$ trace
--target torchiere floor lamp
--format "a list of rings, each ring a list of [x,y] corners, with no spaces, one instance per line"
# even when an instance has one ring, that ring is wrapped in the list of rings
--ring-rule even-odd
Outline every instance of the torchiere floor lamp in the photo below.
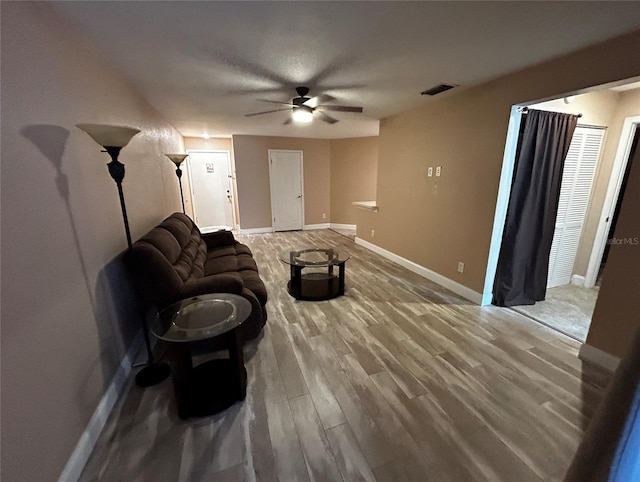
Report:
[[[84,131],[109,154],[112,160],[107,165],[109,173],[116,183],[118,190],[128,247],[132,248],[132,244],[128,220],[122,187],[122,183],[125,173],[125,166],[118,159],[120,150],[128,144],[132,137],[139,133],[139,129],[127,127],[97,124],[77,124],[77,127]],[[166,363],[154,363],[149,337],[149,332],[145,316],[141,313],[141,318],[148,359],[147,365],[136,375],[135,381],[138,386],[145,387],[155,385],[167,378],[170,373],[170,366]]]
[[[188,154],[165,154],[165,156],[169,158],[176,166],[176,174],[179,180],[180,191],[182,204],[183,214],[186,214],[185,209],[182,182],[181,183],[182,171],[180,165],[188,156]]]

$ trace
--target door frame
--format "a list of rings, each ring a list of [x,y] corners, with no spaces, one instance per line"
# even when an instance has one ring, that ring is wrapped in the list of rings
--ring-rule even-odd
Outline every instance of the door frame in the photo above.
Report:
[[[233,229],[237,229],[236,210],[236,201],[237,203],[235,180],[235,173],[233,164],[231,158],[231,153],[229,150],[219,149],[190,149],[186,151],[189,155],[192,153],[225,153],[227,157],[232,197],[232,225]],[[191,208],[194,220],[196,217],[195,197],[193,191],[193,187],[190,157],[187,157],[187,168],[189,183],[189,193],[191,197]]]
[[[493,289],[506,218],[509,201],[517,151],[517,145],[522,118],[522,110],[524,104],[511,106],[504,151],[495,211],[484,285],[481,302],[481,306],[491,305],[493,296]]]
[[[268,149],[269,180],[270,190],[271,223],[273,229],[275,232],[274,220],[274,212],[273,197],[271,194],[274,190],[272,172],[272,161],[271,154],[279,152],[296,153],[300,153],[300,175],[301,197],[301,229],[304,229],[305,221],[305,204],[304,181],[304,167],[303,152],[302,150],[280,149]]]
[[[601,212],[600,218],[584,282],[584,287],[591,288],[595,285],[606,244],[611,219],[612,219],[628,162],[634,134],[635,128],[640,129],[640,116],[633,116],[625,118],[621,132],[608,185],[606,196]]]

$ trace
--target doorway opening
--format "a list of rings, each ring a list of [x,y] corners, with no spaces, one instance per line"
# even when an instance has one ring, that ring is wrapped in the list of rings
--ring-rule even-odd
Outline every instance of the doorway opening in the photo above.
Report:
[[[233,180],[234,174],[229,151],[221,150],[189,150],[187,160],[189,180],[194,220],[202,232],[209,232],[222,229],[231,230],[237,225],[235,214],[236,212]]]
[[[612,241],[617,210],[624,195],[625,180],[630,168],[634,146],[638,145],[640,133],[640,82],[630,82],[625,85],[594,90],[588,93],[526,104],[531,109],[577,114],[581,114],[564,167],[556,225],[550,257],[546,295],[544,300],[531,305],[510,307],[529,317],[581,342],[585,342],[598,294],[598,284],[606,259],[606,248]],[[520,106],[513,106],[508,131],[485,286],[483,304],[490,304],[508,204],[521,122]]]

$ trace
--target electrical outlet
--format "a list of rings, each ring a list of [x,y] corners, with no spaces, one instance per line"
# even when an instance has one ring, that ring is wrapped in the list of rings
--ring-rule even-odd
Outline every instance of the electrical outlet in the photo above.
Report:
[[[441,166],[437,166],[436,169],[436,177],[442,176],[441,175]]]
[[[433,167],[428,167],[427,173],[428,177],[432,177],[433,175]]]
[[[464,272],[464,263],[462,262],[458,262],[457,272],[462,273]]]
[[[371,237],[373,238],[375,235],[375,231],[373,228],[371,231]]]
[[[326,219],[326,213],[322,213],[322,219]]]

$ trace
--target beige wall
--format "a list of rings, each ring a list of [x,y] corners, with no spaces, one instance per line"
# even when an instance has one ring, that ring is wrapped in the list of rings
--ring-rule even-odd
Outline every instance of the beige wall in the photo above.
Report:
[[[421,108],[383,120],[380,127],[377,193],[378,213],[362,213],[358,236],[482,293],[483,288],[510,109],[512,105],[543,99],[554,98],[589,87],[640,75],[640,57],[628,55],[640,47],[640,31],[631,34],[493,81],[479,86],[462,90],[441,100],[436,99]],[[428,166],[443,166],[442,178],[428,178],[426,174]],[[461,274],[456,271],[458,261],[465,262],[465,272]],[[375,239],[370,236],[371,228],[375,229]]]
[[[601,126],[608,127],[610,123],[617,104],[620,93],[612,90],[602,90],[574,96],[573,101],[569,104],[564,103],[563,98],[531,105],[531,108],[564,113],[583,114],[577,123],[580,125]]]
[[[376,191],[378,156],[378,137],[371,137],[330,140],[331,156],[331,222],[339,224],[356,224],[356,210],[351,203],[355,201],[371,201],[376,199]]]
[[[232,138],[211,138],[207,139],[192,137],[184,137],[185,150],[221,150],[232,151]]]
[[[330,222],[330,141],[325,139],[314,139],[237,135],[232,138],[236,170],[241,228],[246,229],[271,227],[271,212],[268,155],[268,149],[295,150],[303,151],[304,196],[305,202],[305,225],[325,223]],[[322,217],[323,212],[327,218]]]
[[[88,122],[130,125],[143,129],[120,154],[127,171],[123,184],[133,237],[137,238],[171,212],[179,209],[179,193],[172,167],[162,153],[183,151],[182,137],[150,107],[126,79],[104,60],[103,56],[82,39],[70,36],[68,27],[57,23],[47,3],[2,2],[1,37],[2,161],[2,314],[1,365],[2,479],[9,481],[57,480],[141,323],[132,290],[118,258],[126,245],[116,186],[107,171],[108,156],[83,132],[74,127],[76,123]]]
[[[600,160],[595,177],[591,196],[574,266],[573,273],[582,276],[586,275],[591,254],[609,182],[624,119],[629,116],[640,115],[640,89],[621,92],[611,90],[601,91],[576,96],[574,101],[568,105],[560,99],[531,106],[539,109],[570,113],[582,113],[583,117],[579,120],[579,124],[607,127]]]
[[[627,240],[629,244],[615,244],[611,246],[604,272],[601,286],[586,343],[618,357],[624,356],[636,330],[640,327],[640,214],[640,147],[635,153],[632,163],[628,181],[613,238]]]
[[[640,76],[640,57],[628,54],[640,48],[640,30],[630,34],[460,92],[442,100],[435,100],[424,107],[381,121],[377,193],[378,213],[364,211],[358,212],[358,236],[437,272],[478,292],[482,292],[510,108],[514,105],[563,96],[572,93],[584,93],[591,87]],[[613,326],[607,326],[604,318],[596,316],[592,323],[588,343],[607,352],[615,350],[609,339],[628,340],[638,325],[627,316]],[[635,278],[630,282],[635,294],[627,297],[616,297],[617,312],[636,312],[637,282]],[[627,281],[605,273],[603,286],[608,285],[607,291],[614,291]],[[637,262],[638,250],[619,250],[620,264]],[[427,166],[443,165],[443,175],[440,179],[426,177]],[[626,210],[637,212],[640,208],[634,200],[625,200]],[[465,274],[456,273],[457,260],[465,261]],[[608,311],[607,302],[598,309]],[[370,229],[375,229],[375,239],[370,236]],[[615,268],[606,267],[609,272],[615,273]],[[637,225],[637,218],[627,222]]]

